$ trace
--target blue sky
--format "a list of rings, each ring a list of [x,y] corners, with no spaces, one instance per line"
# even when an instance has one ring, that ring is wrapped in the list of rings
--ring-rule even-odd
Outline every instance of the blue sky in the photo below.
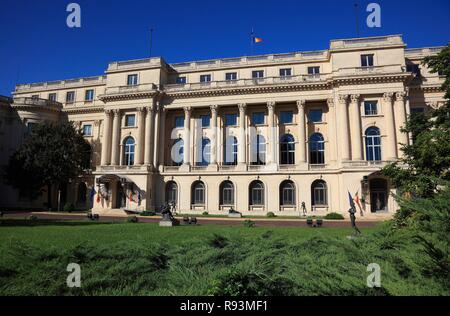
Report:
[[[110,61],[144,58],[149,56],[149,28],[154,27],[153,56],[162,56],[170,63],[194,60],[250,55],[250,33],[253,26],[257,35],[263,38],[263,43],[257,45],[253,54],[261,54],[324,49],[328,48],[330,39],[356,37],[354,2],[359,4],[360,36],[370,36],[392,34],[403,34],[408,47],[434,46],[447,44],[450,40],[450,0],[409,1],[397,0],[372,1],[354,0],[283,0],[279,1],[255,0],[167,0],[130,0],[126,1],[112,0],[0,0],[0,7],[0,95],[10,95],[16,83],[27,83],[81,77],[102,74]],[[382,28],[368,28],[365,24],[366,15],[365,8],[369,2],[378,2],[381,6]],[[81,5],[81,28],[67,28],[66,23],[66,7],[72,1]]]

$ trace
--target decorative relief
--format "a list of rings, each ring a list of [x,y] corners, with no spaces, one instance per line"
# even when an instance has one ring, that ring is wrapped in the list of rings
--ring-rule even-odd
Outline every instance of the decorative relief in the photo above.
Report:
[[[400,91],[402,92],[396,92],[396,100],[399,101],[404,101],[404,100],[406,96],[406,92],[404,91]]]
[[[267,101],[267,106],[269,111],[273,111],[275,107],[276,103],[273,101],[269,101],[268,103]]]
[[[348,99],[348,95],[347,95],[343,94],[345,95],[340,95],[338,96],[339,102],[339,103],[344,104],[346,104]]]
[[[391,92],[387,93],[384,93],[383,96],[383,100],[387,102],[391,102],[393,97],[393,93]]]
[[[327,102],[328,107],[334,107],[334,99],[333,98],[329,98],[328,97]]]
[[[303,99],[301,100],[297,100],[297,106],[299,110],[302,109],[304,109],[306,102],[307,101]]]
[[[351,95],[351,103],[358,103],[360,98],[360,94],[355,94]]]
[[[238,108],[240,112],[245,112],[246,108],[246,103],[240,103],[239,105],[238,103]]]

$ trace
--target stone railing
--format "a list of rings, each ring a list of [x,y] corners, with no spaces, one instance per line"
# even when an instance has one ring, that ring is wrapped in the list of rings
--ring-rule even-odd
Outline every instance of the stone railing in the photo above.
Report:
[[[381,66],[361,67],[350,67],[340,68],[332,73],[335,76],[349,76],[353,75],[376,74],[380,74],[399,73],[406,72],[406,67],[402,65],[398,64],[399,65],[385,65]]]
[[[130,93],[148,92],[157,90],[157,86],[153,83],[149,83],[147,84],[131,85],[127,86],[107,87],[105,91],[105,95],[125,94]]]
[[[394,35],[390,36],[383,36],[364,38],[345,39],[335,40],[330,41],[330,47],[332,50],[339,49],[344,49],[359,48],[379,46],[388,46],[405,45],[402,39],[402,35]]]
[[[356,168],[375,167],[380,167],[380,168],[386,165],[389,162],[383,161],[344,161],[343,160],[342,165],[344,168]]]
[[[22,105],[37,106],[53,108],[62,108],[62,104],[58,102],[45,99],[36,98],[28,97],[17,97],[13,98],[13,105]]]
[[[88,85],[102,84],[106,84],[106,76],[96,76],[94,77],[89,77],[73,79],[57,81],[53,81],[37,83],[27,84],[20,84],[16,85],[15,91],[18,92],[45,90],[60,89],[69,88],[82,87]]]
[[[151,67],[158,67],[162,66],[163,62],[161,58],[159,57],[153,57],[155,58],[150,58],[134,60],[124,61],[118,61],[109,63],[107,71],[114,71],[140,68]]]

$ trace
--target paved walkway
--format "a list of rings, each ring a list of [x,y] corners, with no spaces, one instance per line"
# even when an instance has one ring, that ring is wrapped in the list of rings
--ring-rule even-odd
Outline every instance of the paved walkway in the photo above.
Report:
[[[290,219],[277,218],[273,219],[253,218],[239,218],[197,217],[198,224],[208,225],[213,224],[217,225],[242,226],[245,220],[250,220],[254,222],[256,226],[269,227],[307,227],[306,218]],[[32,215],[36,216],[38,219],[55,220],[89,221],[85,213],[64,213],[42,212],[5,212],[2,218],[21,219],[25,219]],[[323,220],[323,227],[335,227],[350,228],[350,223],[348,219],[343,220]],[[124,215],[100,215],[99,221],[106,222],[124,222],[128,216]],[[378,220],[369,220],[358,218],[357,221],[357,225],[362,228],[373,227],[382,221]],[[137,216],[140,222],[148,223],[153,222],[159,222],[162,218],[159,216]],[[182,216],[174,216],[181,221]]]

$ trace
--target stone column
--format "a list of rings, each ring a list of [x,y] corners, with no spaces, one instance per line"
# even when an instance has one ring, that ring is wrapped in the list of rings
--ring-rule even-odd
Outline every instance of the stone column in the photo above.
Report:
[[[137,108],[138,116],[138,120],[137,141],[137,145],[136,152],[137,150],[136,161],[136,165],[142,165],[144,160],[144,141],[145,119],[145,110],[142,106]]]
[[[153,147],[154,141],[152,138],[153,134],[154,114],[153,105],[146,108],[146,112],[145,133],[145,147],[144,160],[144,164],[149,165],[151,168],[153,165]]]
[[[304,100],[299,100],[297,101],[298,113],[298,126],[299,130],[298,145],[298,154],[297,163],[298,165],[303,164],[307,162],[306,155],[306,132],[305,111],[305,107],[306,101]]]
[[[212,131],[211,144],[211,148],[210,163],[214,166],[217,162],[217,115],[218,107],[217,105],[213,105],[209,108],[211,108],[211,127]]]
[[[103,135],[102,145],[101,156],[101,165],[109,165],[111,162],[111,158],[110,160],[111,154],[110,150],[111,144],[111,122],[112,118],[111,114],[112,114],[111,110],[105,110],[104,126]]]
[[[118,165],[119,163],[119,145],[121,122],[121,114],[119,109],[116,109],[112,111],[114,113],[112,137],[111,162],[112,165]]]
[[[246,147],[247,149],[246,140],[245,121],[246,113],[245,115],[246,108],[246,104],[244,103],[240,103],[242,104],[238,104],[239,112],[239,133],[238,154],[238,164],[241,165],[245,166],[246,164]]]
[[[359,101],[360,99],[360,95],[356,94],[351,96],[350,108],[351,118],[351,147],[352,159],[357,161],[363,160],[362,151],[362,134],[360,109],[360,105]]]
[[[383,96],[384,109],[386,129],[386,137],[385,146],[382,145],[386,150],[385,160],[391,161],[397,159],[397,148],[396,133],[394,117],[393,106],[392,102],[393,100],[393,93],[385,93]]]
[[[333,165],[336,163],[337,157],[337,138],[336,134],[337,130],[336,125],[336,119],[335,98],[331,97],[327,99],[328,113],[327,119],[328,127],[329,149],[330,152],[329,157],[330,157],[328,165]]]
[[[396,99],[394,107],[395,109],[395,119],[396,129],[397,135],[396,133],[398,143],[408,145],[408,137],[407,133],[401,132],[401,128],[405,126],[407,119],[405,105],[406,91],[396,92]],[[403,153],[401,150],[401,145],[397,144],[397,152],[399,157],[403,155]]]
[[[339,115],[338,115],[340,123],[341,149],[342,147],[341,160],[346,161],[350,160],[350,142],[349,131],[348,108],[347,102],[348,98],[348,95],[339,95],[339,103],[340,105],[338,111]]]
[[[164,166],[165,162],[165,151],[166,153],[165,142],[166,137],[165,134],[166,129],[165,125],[167,110],[164,106],[160,105],[160,120],[159,131],[160,129],[159,136],[159,141],[157,147],[157,151],[159,154],[159,164],[160,166]]]
[[[277,148],[275,120],[275,116],[274,112],[275,108],[275,102],[267,102],[268,113],[268,117],[269,139],[269,143],[270,153],[267,158],[267,164],[271,164],[276,163],[276,154]]]
[[[159,142],[160,124],[160,109],[159,102],[155,101],[155,105],[154,128],[153,149],[153,166],[158,169],[158,162],[159,156],[158,151],[160,148]]]
[[[187,166],[191,165],[190,164],[190,135],[190,129],[191,111],[191,107],[184,107],[185,118],[184,121],[184,149],[183,164]]]

